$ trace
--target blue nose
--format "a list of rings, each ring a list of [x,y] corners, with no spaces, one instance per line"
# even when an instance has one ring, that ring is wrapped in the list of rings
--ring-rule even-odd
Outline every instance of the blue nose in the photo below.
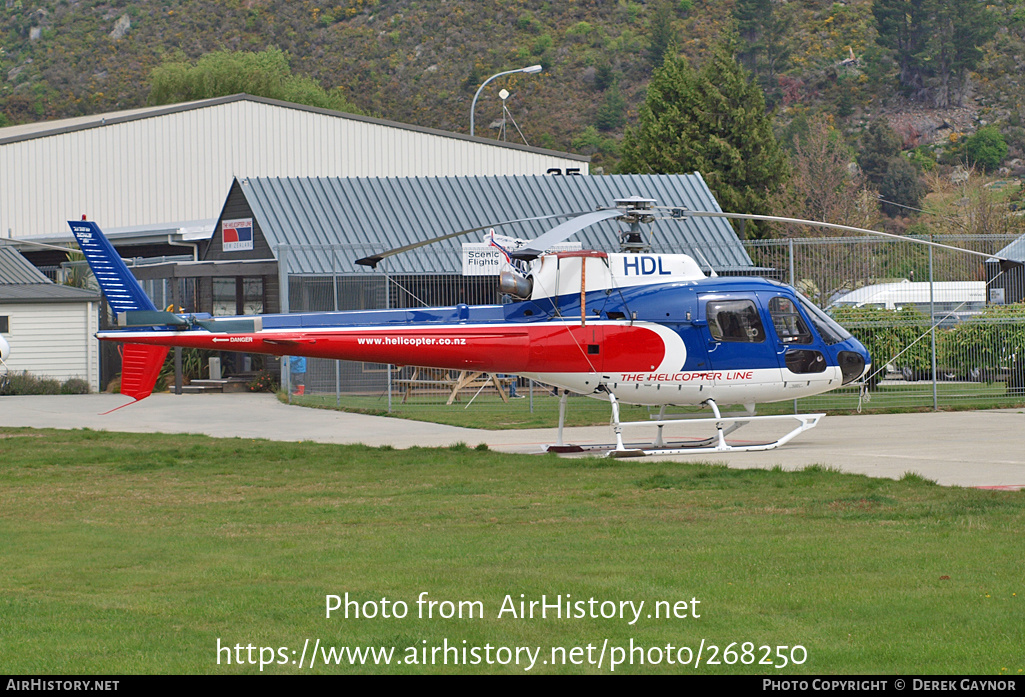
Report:
[[[867,373],[871,365],[871,356],[865,347],[855,339],[851,338],[845,343],[850,349],[841,350],[837,355],[838,363],[842,373],[842,384],[847,384],[860,378]]]

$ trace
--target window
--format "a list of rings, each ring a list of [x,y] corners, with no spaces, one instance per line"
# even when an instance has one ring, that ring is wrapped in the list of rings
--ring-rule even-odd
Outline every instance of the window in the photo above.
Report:
[[[787,368],[792,372],[797,374],[818,373],[824,372],[826,368],[826,363],[822,354],[818,351],[806,349],[799,349],[795,350],[788,350],[785,356],[785,363]]]
[[[10,333],[9,324],[9,316],[0,316],[0,333]]]
[[[811,320],[811,322],[827,345],[832,345],[850,338],[851,334],[848,332],[809,300],[801,295],[797,295],[800,301]]]
[[[810,344],[813,340],[812,336],[793,301],[786,297],[778,296],[772,298],[769,302],[770,315],[779,340],[785,344]]]
[[[753,302],[749,300],[739,300],[737,301],[710,301],[706,307],[706,312],[709,329],[714,341],[759,343],[765,340],[765,332],[757,310]]]

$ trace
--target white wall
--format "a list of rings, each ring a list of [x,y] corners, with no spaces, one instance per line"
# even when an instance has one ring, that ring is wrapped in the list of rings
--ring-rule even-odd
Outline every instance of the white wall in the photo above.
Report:
[[[97,302],[51,303],[0,303],[0,315],[9,316],[9,332],[3,335],[11,347],[10,357],[6,362],[11,371],[27,371],[33,375],[61,380],[77,377],[88,381],[93,391],[99,391],[99,353],[98,340],[93,336],[98,330]]]
[[[395,176],[544,175],[549,167],[576,168],[587,175],[588,163],[551,153],[504,147],[497,141],[488,142],[284,106],[245,100],[237,100],[0,145],[0,238],[68,234],[67,220],[79,220],[83,213],[106,229],[217,218],[233,178],[279,176]],[[18,136],[26,127],[0,128],[0,138]],[[77,123],[85,118],[52,124]]]

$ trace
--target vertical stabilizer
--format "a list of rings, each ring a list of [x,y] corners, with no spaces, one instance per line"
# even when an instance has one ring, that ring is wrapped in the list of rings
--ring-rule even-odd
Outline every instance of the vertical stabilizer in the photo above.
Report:
[[[137,400],[143,399],[151,394],[156,381],[169,349],[165,346],[161,346],[137,344],[125,344],[122,353],[122,366],[121,393]]]
[[[114,248],[95,223],[91,221],[69,221],[69,225],[107,300],[116,313],[141,310],[156,311],[155,306]],[[150,395],[152,391],[168,351],[168,347],[126,343],[122,352],[121,392],[137,401]]]
[[[155,306],[114,248],[93,221],[69,221],[69,225],[107,300],[116,313],[132,310],[156,310]]]

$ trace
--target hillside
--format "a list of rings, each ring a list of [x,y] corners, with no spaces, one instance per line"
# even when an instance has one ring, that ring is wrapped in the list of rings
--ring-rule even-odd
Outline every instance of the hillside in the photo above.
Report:
[[[502,116],[497,89],[510,90],[509,109],[531,145],[593,154],[596,167],[615,163],[615,147],[626,125],[634,121],[653,67],[653,46],[671,39],[694,62],[699,65],[731,17],[738,0],[571,1],[554,3],[535,0],[333,0],[229,0],[220,3],[207,0],[0,0],[0,125],[131,108],[147,104],[149,71],[171,57],[194,59],[207,52],[224,49],[258,51],[274,45],[290,53],[293,72],[313,77],[326,87],[340,87],[363,111],[398,121],[468,133],[471,99],[480,82],[497,71],[541,63],[542,74],[510,76],[485,92],[477,106],[478,136],[497,133],[490,125]],[[878,43],[871,0],[771,2],[779,30],[775,64],[758,74],[781,129],[797,114],[826,113],[853,134],[874,115],[888,115],[908,144],[943,134],[943,123],[957,130],[973,130],[979,119],[1020,122],[1022,109],[1019,80],[1025,53],[1018,0],[996,0],[992,8],[1001,28],[987,46],[961,103],[936,112],[927,101],[906,98],[897,92],[898,65]]]

